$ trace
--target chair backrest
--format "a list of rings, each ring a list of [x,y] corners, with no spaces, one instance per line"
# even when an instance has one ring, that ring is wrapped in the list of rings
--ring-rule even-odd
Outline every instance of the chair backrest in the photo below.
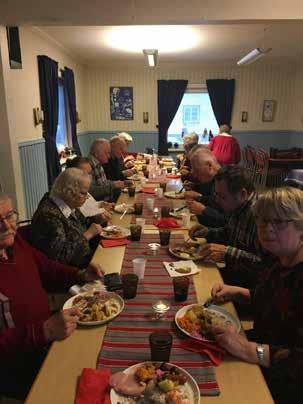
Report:
[[[295,148],[285,149],[270,148],[270,156],[271,158],[282,159],[298,159],[302,158],[303,155],[302,150],[301,148],[293,147]]]
[[[29,221],[23,221],[18,223],[18,232],[24,240],[25,240],[30,244],[31,244],[32,236],[32,227],[30,219]]]

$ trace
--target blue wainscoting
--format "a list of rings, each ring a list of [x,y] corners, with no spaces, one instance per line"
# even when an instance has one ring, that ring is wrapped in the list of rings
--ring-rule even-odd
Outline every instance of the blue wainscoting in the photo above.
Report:
[[[132,131],[128,132],[133,138],[133,143],[130,145],[129,150],[131,152],[140,152],[145,151],[145,147],[154,148],[157,152],[158,148],[158,132],[148,132]],[[118,133],[117,132],[111,131],[88,131],[86,132],[82,132],[78,134],[78,140],[83,156],[87,156],[89,152],[90,146],[95,139],[100,138],[104,138],[109,139]]]
[[[45,151],[45,143],[44,139],[33,140],[33,141],[22,142],[18,143],[19,149],[21,166],[23,183],[24,198],[26,213],[26,219],[30,219],[35,211],[40,200],[44,193],[48,191],[47,171]]]

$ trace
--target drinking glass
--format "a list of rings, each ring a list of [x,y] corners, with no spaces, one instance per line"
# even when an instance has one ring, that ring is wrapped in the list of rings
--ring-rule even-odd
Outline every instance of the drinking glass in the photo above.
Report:
[[[138,203],[137,201],[134,205],[134,211],[135,215],[142,215],[143,209],[143,203]]]
[[[157,332],[150,334],[149,338],[151,354],[151,361],[169,362],[170,355],[172,344],[173,338],[171,334],[170,333],[160,332]]]
[[[182,301],[186,301],[188,296],[189,282],[189,277],[174,277],[173,279],[174,295],[175,301],[180,302]]]
[[[132,241],[140,241],[141,237],[142,230],[142,226],[135,224],[130,226],[131,238]]]
[[[169,245],[170,238],[171,234],[171,230],[165,229],[160,229],[159,231],[160,243],[162,246],[166,246]]]
[[[138,281],[138,277],[136,274],[128,273],[129,274],[122,275],[123,296],[126,299],[131,299],[136,297]]]

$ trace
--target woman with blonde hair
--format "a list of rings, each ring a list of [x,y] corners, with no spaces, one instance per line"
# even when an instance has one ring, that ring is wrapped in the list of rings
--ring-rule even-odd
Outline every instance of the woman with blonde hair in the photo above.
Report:
[[[217,303],[223,303],[229,301],[251,301],[254,308],[254,328],[248,331],[248,340],[237,332],[233,326],[221,327],[213,327],[213,333],[218,343],[234,356],[251,363],[257,363],[262,366],[262,370],[276,403],[281,404],[294,404],[302,402],[301,391],[301,386],[303,382],[303,191],[294,188],[287,187],[268,190],[260,195],[254,207],[254,213],[256,221],[259,240],[262,246],[276,256],[278,260],[273,267],[264,271],[257,287],[253,290],[221,284],[214,285],[211,293]]]

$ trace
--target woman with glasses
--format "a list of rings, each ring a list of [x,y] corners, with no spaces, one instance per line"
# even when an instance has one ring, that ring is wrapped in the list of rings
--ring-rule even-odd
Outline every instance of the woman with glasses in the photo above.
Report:
[[[83,171],[77,168],[68,168],[58,176],[53,185],[50,194],[45,194],[32,218],[32,244],[50,258],[55,259],[63,263],[84,268],[88,265],[97,246],[99,241],[99,235],[102,229],[100,225],[87,218],[80,212],[79,208],[83,205],[87,198],[91,180],[90,176]]]
[[[254,207],[254,213],[256,220],[259,240],[262,246],[278,258],[277,262],[263,273],[260,282],[254,290],[220,284],[214,285],[211,293],[217,303],[223,303],[229,301],[250,301],[254,308],[254,328],[247,333],[248,340],[237,332],[233,326],[221,327],[214,327],[213,332],[217,342],[233,355],[248,362],[260,364],[265,377],[276,403],[294,404],[302,402],[301,391],[301,386],[303,382],[303,191],[294,188],[286,187],[264,191],[259,197]]]

